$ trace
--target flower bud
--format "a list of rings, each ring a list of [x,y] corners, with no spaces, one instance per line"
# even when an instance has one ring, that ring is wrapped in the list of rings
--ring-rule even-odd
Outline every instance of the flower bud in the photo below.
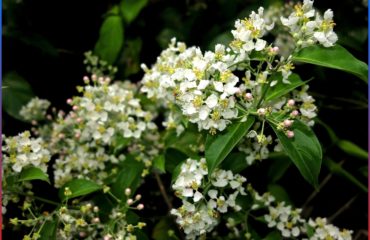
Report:
[[[293,138],[294,136],[294,132],[289,130],[288,130],[286,134],[288,138]]]
[[[87,235],[87,233],[85,232],[79,232],[79,236],[82,238],[85,238]]]
[[[250,101],[251,100],[253,99],[253,95],[250,93],[246,93],[245,96],[246,100]]]
[[[92,223],[99,223],[100,221],[101,220],[97,217],[92,219]]]
[[[139,204],[137,207],[138,210],[140,210],[144,209],[144,205],[143,204]]]
[[[70,98],[68,98],[66,102],[68,103],[66,104],[70,104],[68,105],[72,104],[72,99]]]
[[[71,108],[75,111],[78,110],[78,106],[75,105]]]
[[[132,200],[131,198],[127,200],[127,204],[130,205],[134,204],[133,203],[133,198]]]
[[[266,109],[264,108],[260,108],[257,110],[257,114],[260,116],[264,116],[266,113]]]
[[[291,126],[293,122],[292,120],[286,119],[285,121],[284,119],[283,125],[284,123],[284,127],[288,128],[291,127]]]
[[[291,107],[295,105],[295,101],[293,99],[289,99],[287,103],[288,106]]]
[[[139,194],[138,193],[135,197],[135,200],[138,201],[140,200],[142,196]]]
[[[84,76],[83,79],[84,83],[87,84],[89,83],[89,78],[86,76]]]
[[[128,196],[131,194],[131,189],[130,188],[126,188],[125,191],[125,195]]]
[[[295,117],[299,115],[299,112],[297,110],[293,110],[295,111],[292,111],[290,115],[293,117]]]
[[[97,78],[97,77],[94,73],[91,77],[92,81],[95,82],[96,82]]]

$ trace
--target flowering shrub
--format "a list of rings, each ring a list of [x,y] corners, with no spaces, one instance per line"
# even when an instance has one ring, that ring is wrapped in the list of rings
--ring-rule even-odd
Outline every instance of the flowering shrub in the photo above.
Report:
[[[163,50],[152,66],[140,65],[145,73],[139,84],[112,80],[116,69],[87,52],[85,63],[91,76],[83,78],[84,86],[77,86],[79,95],[66,100],[71,109],[67,113],[51,109],[49,101],[34,98],[20,110],[20,117],[33,124],[32,134],[28,131],[13,137],[3,136],[3,214],[6,219],[8,205],[13,201],[22,209],[21,217],[12,217],[6,227],[24,228],[30,231],[22,239],[145,239],[145,218],[140,218],[141,211],[147,206],[140,194],[135,194],[138,187],[153,176],[156,178],[172,219],[178,228],[168,229],[163,239],[348,239],[352,239],[352,231],[335,227],[325,217],[304,218],[301,210],[275,198],[272,193],[267,192],[262,195],[254,188],[254,182],[247,180],[244,170],[276,153],[288,156],[305,180],[317,188],[322,158],[321,144],[312,130],[318,110],[314,99],[309,93],[308,80],[304,80],[293,70],[305,62],[348,72],[362,79],[367,79],[367,65],[356,59],[346,50],[337,44],[338,37],[334,31],[333,12],[329,9],[322,14],[313,8],[313,1],[306,0],[295,5],[290,4],[265,10],[261,7],[244,19],[236,20],[232,33],[233,39],[229,45],[217,44],[214,51],[202,51],[198,46],[187,47],[185,43],[172,39],[167,49]],[[58,192],[59,201],[42,198],[33,192],[32,184],[37,179],[52,185]],[[168,172],[173,184],[166,190],[159,175]],[[250,223],[249,217],[263,226],[254,228]]]

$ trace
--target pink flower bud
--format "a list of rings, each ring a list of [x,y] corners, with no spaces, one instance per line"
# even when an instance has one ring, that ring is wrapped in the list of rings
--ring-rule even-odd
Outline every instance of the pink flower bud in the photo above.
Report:
[[[283,120],[285,121],[283,122],[285,127],[287,128],[291,126],[293,122],[292,120],[286,119],[287,120]]]
[[[81,118],[77,118],[76,121],[78,123],[79,123],[83,120]]]
[[[99,77],[98,82],[99,80],[99,83],[103,84],[104,82],[104,78],[103,77]]]
[[[113,237],[109,234],[104,236],[104,240],[111,240],[111,237]]]
[[[290,115],[293,117],[295,117],[299,115],[299,112],[297,110],[293,110],[295,111],[292,111]]]
[[[249,101],[253,99],[253,95],[250,93],[246,93],[245,96],[245,98]]]
[[[79,232],[79,236],[82,238],[86,237],[87,236],[86,232]]]
[[[78,106],[75,105],[71,108],[75,111],[78,110]]]
[[[138,210],[140,210],[144,209],[144,205],[143,204],[139,204],[137,207]]]
[[[128,199],[127,202],[128,205],[132,205],[133,203],[133,199]]]
[[[52,116],[49,114],[45,117],[49,120],[52,120]]]
[[[70,104],[68,105],[72,104],[72,99],[70,98],[68,98],[66,102],[68,103],[66,104]]]
[[[38,124],[36,120],[32,120],[31,123],[33,125],[37,125]]]
[[[276,53],[279,51],[279,47],[276,46],[271,49]]]
[[[293,99],[289,99],[291,100],[288,100],[287,104],[290,108],[291,107],[295,105],[295,101]]]
[[[100,221],[101,220],[97,217],[92,219],[92,223],[99,223]]]
[[[107,84],[111,82],[111,80],[108,76],[107,78],[106,76],[105,81]]]
[[[83,79],[84,83],[87,84],[89,83],[89,78],[86,76],[84,76]]]
[[[61,139],[63,139],[65,136],[65,134],[61,133],[57,136]]]
[[[293,138],[294,136],[294,132],[289,130],[288,130],[286,134],[288,138]]]
[[[81,134],[80,133],[76,133],[75,136],[75,138],[78,138],[76,139],[80,138]]]
[[[94,73],[91,77],[92,81],[94,81],[94,83],[97,79],[97,77]]]

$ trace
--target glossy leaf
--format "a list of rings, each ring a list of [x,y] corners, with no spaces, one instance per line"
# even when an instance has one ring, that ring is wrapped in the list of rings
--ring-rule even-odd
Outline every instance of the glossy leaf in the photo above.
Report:
[[[59,196],[61,200],[65,200],[67,198],[64,194],[64,191],[66,187],[68,187],[72,193],[68,198],[69,199],[86,195],[92,193],[101,189],[102,187],[94,182],[89,180],[83,179],[75,179],[68,182],[61,187],[59,191]]]
[[[206,140],[205,155],[207,163],[209,175],[211,175],[214,170],[227,156],[232,150],[235,146],[242,138],[242,137],[246,135],[248,131],[253,124],[255,120],[254,116],[249,116],[246,122],[236,122],[227,127],[225,130],[214,135],[208,135]]]
[[[55,220],[47,220],[43,226],[43,227],[40,233],[40,237],[39,240],[56,240],[57,227],[58,223],[57,220],[53,219]]]
[[[294,138],[288,138],[283,131],[279,130],[272,123],[271,126],[275,132],[279,139],[283,147],[284,151],[290,158],[305,179],[316,188],[318,185],[318,178],[321,166],[322,160],[322,151],[321,146],[316,136],[312,130],[307,126],[303,123],[298,120],[295,120],[293,125],[291,128],[294,132]]]
[[[282,77],[279,73],[279,75],[275,77],[271,80],[278,80],[277,84],[272,87],[269,87],[266,93],[265,101],[270,101],[278,98],[285,95],[300,86],[304,85],[307,81],[302,81],[299,76],[300,75],[295,74],[291,74],[288,79],[290,83],[290,84],[283,83],[282,81]]]
[[[264,240],[279,240],[283,239],[283,238],[279,232],[280,231],[275,230],[277,231],[270,232],[267,236],[262,239]]]
[[[32,89],[29,83],[22,78],[21,76],[14,72],[12,72],[5,75],[3,79],[3,87],[2,93],[3,109],[11,116],[19,120],[24,120],[19,114],[19,112],[23,106],[27,104],[34,96]]]
[[[281,202],[283,201],[287,203],[288,204],[292,205],[292,203],[288,193],[286,191],[281,185],[277,184],[270,184],[267,186],[268,192],[269,192],[275,197],[277,201]]]
[[[158,155],[154,158],[153,163],[153,167],[160,171],[160,172],[164,173],[165,171],[165,159],[164,155],[160,154],[161,155]]]
[[[347,140],[340,140],[337,144],[340,149],[349,155],[360,158],[366,160],[368,160],[368,152],[352,142]]]
[[[50,183],[48,175],[41,170],[40,168],[34,167],[29,167],[24,169],[23,169],[18,180],[18,181],[22,181],[39,180],[45,181],[49,183]]]
[[[117,197],[121,199],[125,198],[124,189],[127,188],[131,188],[132,192],[136,190],[139,185],[141,178],[141,174],[144,168],[144,166],[142,162],[138,162],[138,161],[132,158],[128,158],[121,166],[121,170],[118,174],[115,182],[113,183],[112,188],[112,193]]]
[[[335,46],[327,48],[325,47],[316,45],[305,48],[293,55],[293,60],[297,62],[301,62],[308,63],[330,68],[341,70],[352,74],[358,77],[367,83],[368,81],[368,68],[367,64],[357,59],[343,47],[337,44]]]
[[[117,58],[120,52],[124,42],[124,30],[121,17],[116,15],[108,15],[104,21],[100,29],[99,38],[95,46],[94,53],[100,57],[101,59],[107,61],[109,64],[113,64]]]
[[[226,170],[230,170],[234,173],[239,173],[248,167],[248,165],[246,159],[246,154],[241,152],[234,152],[230,154],[229,154],[223,162],[222,161],[221,168]]]
[[[139,14],[142,9],[147,5],[148,1],[149,0],[121,0],[120,6],[122,14],[126,22],[129,23],[133,21]]]
[[[272,162],[268,171],[267,175],[271,182],[276,182],[281,179],[284,175],[285,173],[291,165],[291,163],[292,163],[287,155],[283,153],[278,153],[274,152],[276,153],[270,153],[269,158]]]

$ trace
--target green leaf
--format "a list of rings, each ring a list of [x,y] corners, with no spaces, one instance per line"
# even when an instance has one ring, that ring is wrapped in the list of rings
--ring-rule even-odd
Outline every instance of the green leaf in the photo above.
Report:
[[[117,197],[120,199],[124,199],[126,197],[124,193],[124,189],[129,188],[131,188],[132,192],[135,192],[140,183],[141,178],[141,174],[144,168],[144,164],[143,163],[138,161],[133,158],[128,158],[122,165],[121,170],[118,174],[115,182],[113,183],[112,188],[112,193]]]
[[[362,190],[367,193],[368,192],[368,188],[357,179],[357,178],[347,171],[339,164],[332,160],[328,158],[326,158],[324,162],[331,172],[342,177],[346,179],[358,187]]]
[[[233,123],[229,126],[223,131],[214,135],[208,135],[206,140],[205,155],[207,163],[209,176],[211,175],[214,170],[226,157],[232,150],[236,145],[247,133],[250,128],[253,124],[256,119],[252,116],[248,116],[247,122],[237,122]]]
[[[148,1],[149,0],[121,0],[120,4],[120,8],[123,16],[126,22],[129,23],[133,21],[138,15],[143,8],[147,5]]]
[[[340,140],[337,144],[340,149],[349,155],[360,158],[366,160],[368,160],[368,152],[363,149],[357,145],[350,141],[346,140]]]
[[[239,173],[248,167],[248,165],[246,159],[246,154],[241,152],[234,152],[229,155],[226,158],[222,163],[221,166],[221,168],[226,170],[230,170],[234,173]]]
[[[286,154],[282,153],[270,153],[269,158],[269,159],[273,161],[271,164],[267,174],[271,182],[276,182],[283,177],[285,173],[291,165],[291,162],[289,158]]]
[[[103,60],[107,61],[109,64],[113,64],[117,58],[120,52],[123,45],[124,39],[124,30],[121,17],[114,15],[108,15],[104,21],[100,29],[99,38],[95,46],[94,53],[100,57]]]
[[[305,48],[298,52],[293,55],[293,60],[299,62],[314,64],[320,66],[341,70],[352,74],[358,77],[367,83],[368,81],[368,68],[367,64],[355,58],[353,55],[340,45],[336,44],[335,46],[327,48],[325,47],[316,45]]]
[[[283,83],[281,74],[280,74],[276,76],[272,76],[275,77],[271,80],[278,80],[277,84],[272,87],[269,87],[266,93],[265,101],[270,101],[278,98],[285,95],[290,92],[296,88],[301,86],[305,84],[307,81],[302,81],[299,76],[299,75],[293,73],[287,78],[290,82],[290,84]]]
[[[34,167],[29,167],[24,169],[23,169],[18,180],[19,182],[21,181],[40,180],[50,183],[48,175],[41,170],[40,168]]]
[[[39,240],[56,240],[56,236],[57,230],[58,221],[54,219],[55,220],[49,221],[51,220],[46,221],[40,233],[40,237]]]
[[[359,172],[366,178],[368,178],[368,166],[366,165],[367,166],[363,166],[358,169]]]
[[[277,184],[270,184],[267,186],[268,192],[269,192],[275,197],[277,201],[281,202],[283,201],[291,205],[292,205],[292,202],[290,198],[288,193],[286,191],[281,185]]]
[[[304,178],[311,184],[315,187],[319,186],[318,185],[318,178],[321,166],[322,160],[322,151],[321,146],[317,138],[312,130],[307,126],[303,123],[298,120],[295,120],[291,129],[294,131],[294,137],[290,139],[285,134],[283,131],[277,129],[275,125],[271,123],[271,126],[278,137],[282,145],[285,152],[290,158],[296,166]]]
[[[3,106],[4,110],[11,116],[19,120],[25,121],[19,114],[20,109],[21,110],[22,106],[26,105],[34,96],[32,89],[28,82],[26,81],[19,75],[15,72],[10,72],[4,76],[3,81],[3,87],[7,87],[2,90],[3,97],[2,95]]]
[[[166,150],[165,155],[165,169],[172,174],[177,165],[179,164],[187,159],[188,157],[187,155],[178,150],[173,148],[170,148]]]
[[[275,231],[271,232],[265,237],[264,236],[263,240],[279,240],[283,239],[280,233],[280,231],[279,233],[276,229]]]
[[[59,197],[62,201],[63,200],[67,199],[67,197],[64,195],[64,191],[66,187],[68,187],[72,193],[69,197],[68,195],[68,200],[69,199],[77,197],[86,195],[102,189],[102,187],[94,182],[84,179],[75,179],[68,182],[61,187],[59,191]]]
[[[175,239],[177,238],[170,237],[168,233],[172,230],[173,232],[173,229],[176,229],[173,223],[173,220],[169,217],[163,217],[154,227],[152,234],[152,239],[157,240],[164,240]]]
[[[161,155],[158,155],[154,158],[153,163],[154,168],[155,168],[160,171],[160,172],[165,173],[165,159],[164,155],[160,154]]]

